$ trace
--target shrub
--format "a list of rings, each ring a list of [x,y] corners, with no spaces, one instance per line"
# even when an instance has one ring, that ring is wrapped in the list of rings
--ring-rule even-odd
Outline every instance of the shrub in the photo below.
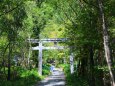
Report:
[[[38,76],[38,72],[37,69],[32,69],[31,71],[29,70],[23,70],[19,71],[20,73],[20,77],[17,79],[9,81],[5,81],[4,79],[4,81],[0,81],[0,86],[32,86],[33,85],[42,79],[42,77]]]
[[[43,67],[42,74],[45,75],[49,75],[50,73],[50,65],[48,64],[44,64]]]
[[[64,67],[64,72],[66,76],[66,86],[89,86],[87,80],[83,77],[79,77],[77,73],[77,72],[72,73],[74,74],[70,74],[70,67],[67,63]]]

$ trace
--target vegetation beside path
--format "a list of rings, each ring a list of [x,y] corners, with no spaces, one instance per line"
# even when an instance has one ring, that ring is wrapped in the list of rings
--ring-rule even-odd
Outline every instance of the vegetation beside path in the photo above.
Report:
[[[5,76],[0,76],[0,86],[31,86],[35,85],[35,84],[43,79],[48,75],[50,74],[49,67],[49,65],[44,65],[43,68],[43,76],[39,76],[38,74],[38,70],[39,69],[35,68],[29,70],[27,69],[17,68],[16,67],[14,71],[12,71],[12,75],[10,76],[12,76],[10,81],[8,81],[3,77],[7,77]]]
[[[92,85],[91,77],[89,73],[86,74],[88,75],[84,75],[84,76],[80,74],[80,71],[77,71],[80,69],[75,69],[75,71],[72,75],[70,72],[70,68],[69,64],[60,65],[64,68],[63,69],[66,77],[66,86],[92,86],[91,83]],[[105,86],[110,86],[110,82],[109,84],[110,81],[108,80],[109,76],[109,69],[108,71],[107,67],[99,68],[101,67],[95,67],[94,72],[95,70],[94,74],[95,86],[102,86],[107,85]],[[103,82],[103,78],[105,81],[106,82]],[[76,67],[75,65],[74,68]]]

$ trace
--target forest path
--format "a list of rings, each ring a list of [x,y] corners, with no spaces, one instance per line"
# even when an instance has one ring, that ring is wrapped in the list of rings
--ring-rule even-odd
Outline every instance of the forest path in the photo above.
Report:
[[[57,68],[55,68],[52,74],[53,75],[51,75],[40,82],[36,85],[34,86],[65,86],[65,77],[63,71]]]

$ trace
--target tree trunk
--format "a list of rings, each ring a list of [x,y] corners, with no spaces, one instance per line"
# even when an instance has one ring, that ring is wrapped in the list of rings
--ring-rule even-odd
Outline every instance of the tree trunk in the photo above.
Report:
[[[28,59],[28,68],[31,69],[30,67],[30,63],[31,51],[31,43],[29,39],[29,48]],[[30,39],[30,35],[28,38]]]
[[[8,61],[8,75],[7,80],[10,80],[11,76],[10,78],[11,70],[11,60],[12,48],[11,43],[9,43],[9,48]]]
[[[92,45],[89,49],[90,55],[89,61],[90,63],[90,86],[95,86],[95,82],[94,73],[94,58],[93,60],[94,53]]]
[[[104,45],[105,55],[108,67],[110,75],[111,80],[112,84],[111,82],[112,86],[115,86],[114,74],[112,70],[112,66],[111,55],[110,56],[111,52],[110,54],[109,40],[108,30],[106,29],[108,29],[106,25],[104,12],[103,7],[103,5],[102,0],[98,0],[99,9],[100,11],[100,15],[102,20],[100,21],[102,21],[103,35]]]
[[[87,58],[83,57],[81,60],[80,71],[80,75],[83,77],[87,75],[87,69],[86,71],[87,63]]]

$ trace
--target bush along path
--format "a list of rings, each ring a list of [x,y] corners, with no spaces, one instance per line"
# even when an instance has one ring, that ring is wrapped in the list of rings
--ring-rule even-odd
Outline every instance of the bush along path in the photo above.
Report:
[[[34,86],[65,86],[65,77],[63,71],[57,68],[55,68],[51,75],[43,80]]]

